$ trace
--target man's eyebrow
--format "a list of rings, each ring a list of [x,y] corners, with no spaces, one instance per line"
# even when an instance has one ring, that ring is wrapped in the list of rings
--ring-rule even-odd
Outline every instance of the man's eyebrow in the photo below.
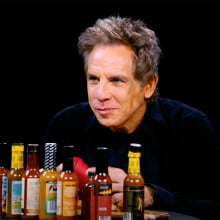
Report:
[[[86,76],[96,76],[96,75],[88,72],[87,71]]]
[[[120,79],[124,81],[125,81],[129,78],[128,77],[124,75],[116,74],[117,75],[112,75],[108,77],[111,79]]]

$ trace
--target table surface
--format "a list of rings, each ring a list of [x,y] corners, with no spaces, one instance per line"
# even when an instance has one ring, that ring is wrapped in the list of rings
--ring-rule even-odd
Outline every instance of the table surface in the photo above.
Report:
[[[169,218],[157,218],[159,219],[167,220],[165,219],[173,220],[201,220],[198,218],[187,215],[181,213],[173,212],[168,211],[167,213],[169,213]],[[111,219],[116,220],[120,220],[123,218],[121,217],[114,217]],[[0,217],[0,219],[4,220],[8,220],[9,218]],[[154,219],[152,218],[144,218],[148,220]],[[76,219],[79,220],[81,219],[80,216]],[[16,220],[20,218],[15,219],[11,219],[10,217],[10,220]]]
[[[201,219],[191,216],[180,213],[172,212],[167,212],[171,215],[170,216],[169,220],[199,220]]]

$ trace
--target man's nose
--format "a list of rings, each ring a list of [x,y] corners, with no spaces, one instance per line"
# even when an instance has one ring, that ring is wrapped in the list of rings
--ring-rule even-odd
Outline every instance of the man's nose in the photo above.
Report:
[[[98,84],[97,91],[97,98],[101,100],[104,100],[109,98],[110,96],[110,92],[109,88],[108,83],[104,82],[99,81],[101,82]]]

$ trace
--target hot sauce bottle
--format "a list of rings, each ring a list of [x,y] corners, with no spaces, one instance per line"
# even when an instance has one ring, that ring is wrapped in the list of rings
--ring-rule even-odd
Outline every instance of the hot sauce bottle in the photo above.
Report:
[[[140,149],[141,145],[136,143],[131,143],[130,145],[130,149],[128,153],[128,173],[124,181],[123,204],[123,220],[144,220],[144,180],[141,174],[140,169],[140,160],[141,154]]]
[[[95,202],[94,187],[95,189],[94,178],[95,172],[93,171],[89,171],[88,174],[88,179],[86,183],[84,185],[82,189],[82,220],[95,220]]]
[[[96,159],[96,173],[94,177],[95,189],[95,219],[98,220],[103,219],[107,220],[111,220],[112,218],[112,181],[108,173],[108,148],[106,147],[99,147],[97,148]]]
[[[7,158],[5,156],[5,152],[7,149],[5,148],[9,147],[7,143],[0,143],[0,216],[5,216],[6,214],[6,200],[8,192],[8,176],[7,178],[8,172],[8,168],[6,167],[6,163],[5,163]]]
[[[21,206],[22,200],[21,202],[22,194],[22,175],[24,171],[24,144],[22,143],[13,143],[11,147],[11,167],[8,173],[8,187],[7,208],[6,214],[7,218],[20,218],[21,216]]]
[[[38,219],[39,211],[39,206],[40,186],[40,182],[39,161],[39,157],[38,152],[39,144],[29,144],[27,145],[26,158],[26,167],[25,171],[22,176],[22,211],[21,218],[24,219]]]
[[[76,220],[77,216],[77,204],[78,200],[79,182],[78,177],[74,171],[73,164],[73,156],[74,146],[70,145],[67,145],[63,147],[63,168],[62,172],[58,175],[57,182],[57,208],[56,212],[57,220]]]
[[[40,175],[40,204],[39,219],[46,220],[56,220],[56,207],[57,187],[57,178],[58,174],[56,170],[56,158],[57,144],[55,143],[45,143],[44,146],[45,155],[44,156],[44,168],[41,174]]]

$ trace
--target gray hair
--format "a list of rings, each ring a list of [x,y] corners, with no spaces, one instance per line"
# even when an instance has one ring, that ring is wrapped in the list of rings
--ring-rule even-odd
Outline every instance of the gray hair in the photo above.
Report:
[[[154,32],[145,25],[143,21],[139,20],[133,20],[130,18],[123,18],[119,16],[111,16],[107,18],[98,19],[94,25],[88,28],[79,36],[78,47],[79,55],[81,55],[84,61],[84,66],[85,72],[87,69],[87,62],[89,54],[96,45],[101,44],[107,45],[114,44],[123,44],[129,46],[134,52],[134,77],[139,81],[141,86],[144,86],[154,75],[158,75],[158,68],[161,52],[159,45],[159,41]],[[158,91],[157,87],[152,96],[148,99],[148,103],[152,103],[157,99],[158,95]]]

